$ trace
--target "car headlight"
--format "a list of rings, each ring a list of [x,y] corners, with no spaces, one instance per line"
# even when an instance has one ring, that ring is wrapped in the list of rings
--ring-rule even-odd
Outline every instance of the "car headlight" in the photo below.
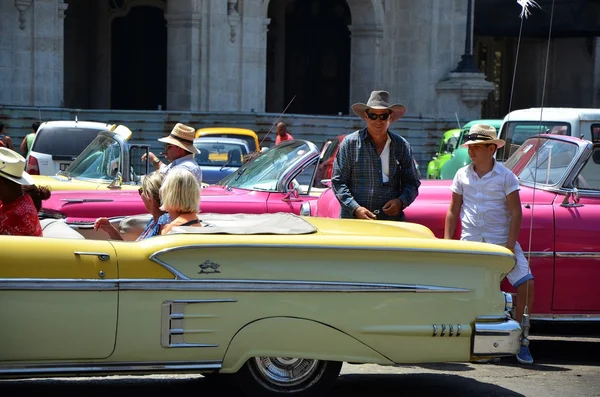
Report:
[[[303,202],[300,209],[300,216],[310,216],[311,214],[310,207],[310,203],[308,202]]]

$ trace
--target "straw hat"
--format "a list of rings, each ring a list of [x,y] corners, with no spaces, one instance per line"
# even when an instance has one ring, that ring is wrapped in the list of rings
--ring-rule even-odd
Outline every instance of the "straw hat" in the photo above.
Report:
[[[499,148],[504,147],[505,141],[497,138],[497,134],[495,128],[491,126],[482,124],[476,124],[471,127],[468,134],[463,137],[463,142],[460,147],[467,147],[474,144],[495,144]]]
[[[179,147],[193,154],[198,154],[199,152],[197,148],[193,145],[193,141],[195,137],[195,131],[193,127],[190,127],[181,123],[177,123],[172,130],[169,136],[162,138],[158,139],[158,141],[165,143],[171,144]]]
[[[390,119],[390,124],[400,119],[406,112],[407,108],[401,104],[397,104],[389,105],[389,92],[385,91],[372,91],[369,99],[366,104],[362,103],[357,103],[352,105],[352,110],[360,117],[367,122],[366,110],[371,109],[386,109],[391,112]]]
[[[0,177],[4,178],[21,185],[33,185],[34,181],[28,173],[24,171],[25,165],[25,158],[16,152],[7,148],[0,147]]]

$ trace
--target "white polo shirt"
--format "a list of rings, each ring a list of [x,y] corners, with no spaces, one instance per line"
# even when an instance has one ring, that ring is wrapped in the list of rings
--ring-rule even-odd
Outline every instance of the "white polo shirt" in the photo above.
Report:
[[[461,212],[461,240],[484,242],[502,245],[507,243],[511,219],[507,203],[507,196],[511,193],[520,189],[517,177],[508,169],[494,160],[494,166],[492,170],[481,178],[477,174],[473,169],[473,164],[461,168],[456,174],[450,188],[453,192],[463,196],[463,202]]]

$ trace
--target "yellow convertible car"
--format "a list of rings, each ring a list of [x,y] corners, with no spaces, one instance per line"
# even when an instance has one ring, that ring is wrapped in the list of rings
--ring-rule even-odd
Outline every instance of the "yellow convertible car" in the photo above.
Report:
[[[513,301],[500,290],[500,281],[515,263],[511,251],[492,244],[436,239],[429,229],[413,223],[312,218],[280,213],[274,214],[200,214],[204,227],[175,227],[170,234],[139,241],[114,241],[86,238],[59,220],[44,220],[44,237],[1,236],[0,297],[0,378],[10,378],[159,373],[201,373],[215,379],[224,378],[250,396],[315,396],[326,392],[335,381],[344,362],[388,365],[441,362],[466,362],[480,358],[513,355],[518,351],[521,328],[508,314]]]

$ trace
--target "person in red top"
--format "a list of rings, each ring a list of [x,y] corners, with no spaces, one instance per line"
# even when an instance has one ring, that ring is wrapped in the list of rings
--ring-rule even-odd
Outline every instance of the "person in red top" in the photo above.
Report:
[[[25,160],[21,155],[14,151],[6,148],[0,147],[0,235],[42,236],[42,230],[38,216],[38,211],[31,195],[24,192],[23,185],[33,185],[33,181],[29,174],[24,171],[25,164]],[[45,199],[49,198],[49,192],[47,188],[45,193],[40,198]],[[31,194],[36,198],[35,194]]]
[[[279,122],[276,127],[277,136],[276,137],[275,145],[277,145],[284,141],[290,140],[294,139],[292,135],[288,133],[287,126],[284,122]]]

